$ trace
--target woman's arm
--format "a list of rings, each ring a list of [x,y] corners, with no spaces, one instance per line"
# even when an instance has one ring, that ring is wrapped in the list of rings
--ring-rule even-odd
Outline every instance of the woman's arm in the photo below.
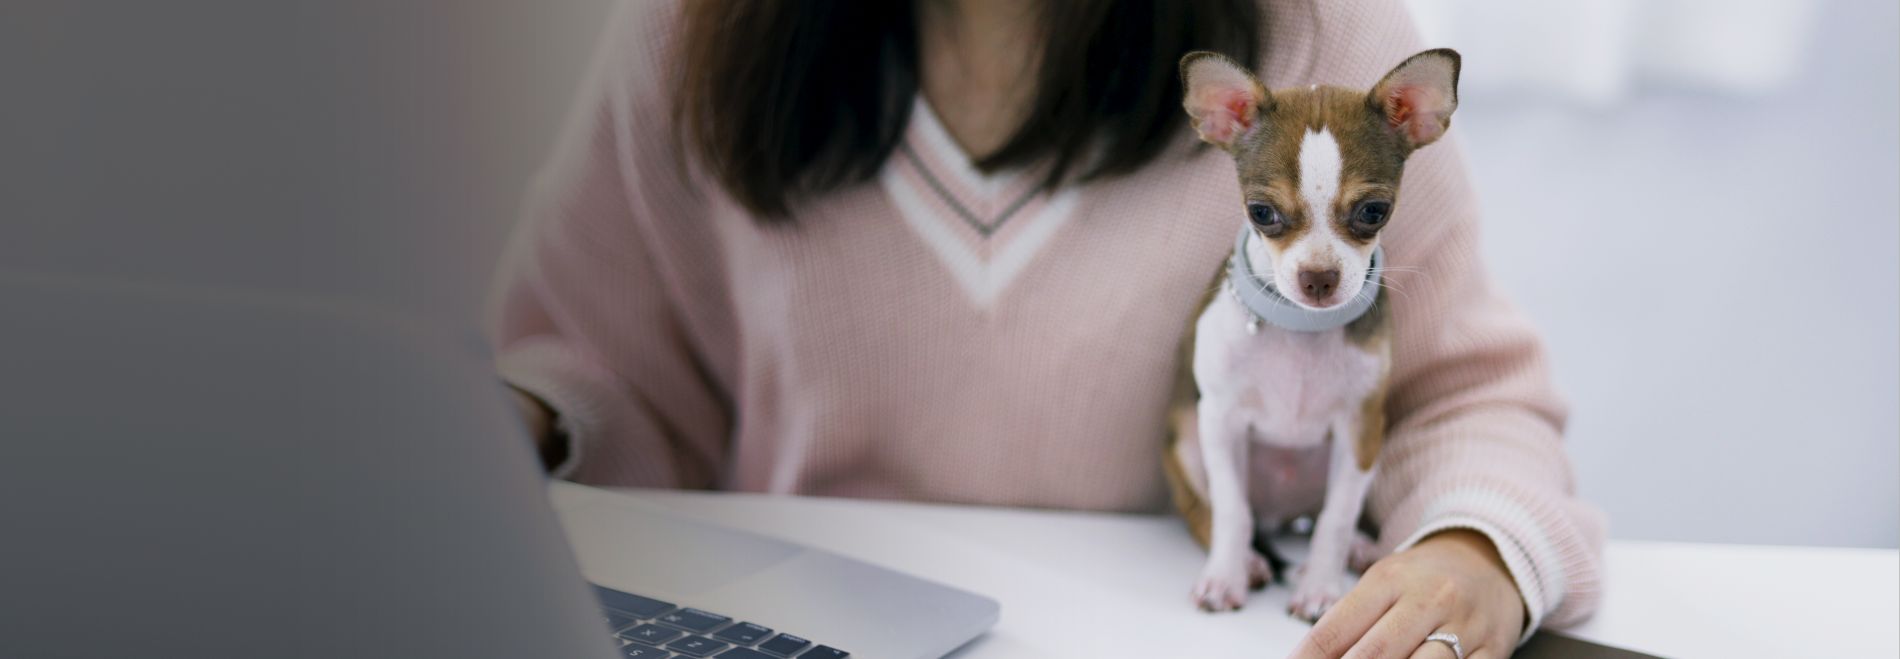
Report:
[[[1456,140],[1421,150],[1407,167],[1395,229],[1387,248],[1396,267],[1416,269],[1390,273],[1395,323],[1392,386],[1387,408],[1392,425],[1367,508],[1381,529],[1380,547],[1401,552],[1440,531],[1465,528],[1491,540],[1518,587],[1528,612],[1527,631],[1543,624],[1563,625],[1579,621],[1595,609],[1604,525],[1600,511],[1576,498],[1571,464],[1561,441],[1567,409],[1553,387],[1546,352],[1535,328],[1495,289],[1481,262],[1477,202]]]
[[[1573,475],[1560,438],[1566,410],[1552,388],[1544,351],[1535,330],[1494,290],[1479,261],[1476,206],[1456,143],[1442,143],[1420,151],[1408,165],[1397,210],[1385,243],[1392,271],[1387,274],[1395,326],[1392,384],[1388,405],[1391,426],[1368,504],[1368,514],[1380,529],[1379,548],[1395,552],[1371,568],[1359,585],[1317,623],[1297,657],[1339,657],[1354,648],[1421,650],[1423,657],[1452,656],[1437,644],[1421,647],[1423,637],[1439,630],[1459,634],[1468,653],[1482,647],[1499,657],[1541,625],[1564,625],[1588,616],[1596,606],[1604,522],[1599,512],[1575,497]]]
[[[730,429],[726,405],[733,334],[701,285],[720,264],[717,242],[703,225],[699,199],[676,166],[670,130],[668,63],[676,9],[671,2],[625,3],[614,14],[576,110],[554,152],[527,196],[522,220],[512,236],[493,291],[490,323],[500,374],[513,389],[543,455],[557,475],[594,483],[667,487],[714,486]]]
[[[1451,656],[1444,646],[1423,644],[1424,635],[1441,630],[1461,634],[1466,651],[1488,645],[1487,656],[1501,656],[1538,625],[1563,625],[1586,617],[1596,606],[1604,520],[1594,508],[1576,498],[1570,463],[1561,442],[1566,410],[1552,386],[1539,335],[1490,283],[1479,255],[1478,207],[1457,142],[1456,121],[1450,139],[1420,150],[1408,162],[1394,218],[1383,241],[1392,270],[1386,273],[1395,326],[1388,418],[1392,420],[1366,511],[1380,529],[1379,548],[1394,553],[1373,567],[1355,590],[1324,616],[1296,657],[1338,657],[1351,648],[1384,648],[1399,656]],[[1310,1],[1273,3],[1304,6],[1316,15],[1312,82],[1365,86],[1398,61],[1425,46],[1398,0]]]

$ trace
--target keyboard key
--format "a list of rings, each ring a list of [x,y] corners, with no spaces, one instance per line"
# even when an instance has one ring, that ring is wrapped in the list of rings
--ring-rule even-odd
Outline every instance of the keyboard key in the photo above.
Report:
[[[799,659],[840,659],[850,656],[848,652],[836,649],[829,646],[820,645],[816,648],[803,654],[799,655]]]
[[[773,659],[773,657],[758,651],[740,647],[742,648],[735,648],[719,655],[713,659]]]
[[[759,645],[759,649],[779,657],[791,657],[811,644],[809,640],[789,634],[781,634]]]
[[[629,613],[638,618],[651,618],[676,607],[670,603],[597,586],[594,586],[596,596],[601,602],[603,607]]]
[[[715,634],[715,638],[732,642],[739,645],[751,645],[762,639],[771,635],[773,630],[750,622],[743,622],[727,628]]]
[[[646,624],[619,632],[617,636],[621,638],[654,646],[658,646],[683,635],[683,632],[669,628],[651,624]]]
[[[618,630],[633,625],[637,620],[623,613],[609,610],[604,612],[608,624],[609,630]]]
[[[690,631],[704,633],[731,621],[730,617],[716,614],[692,608],[685,608],[657,617],[658,621]]]
[[[637,644],[631,644],[621,648],[621,656],[631,659],[668,659],[673,656],[670,652],[651,647]]]
[[[698,636],[687,636],[667,644],[665,649],[694,657],[704,657],[729,647],[729,644]]]

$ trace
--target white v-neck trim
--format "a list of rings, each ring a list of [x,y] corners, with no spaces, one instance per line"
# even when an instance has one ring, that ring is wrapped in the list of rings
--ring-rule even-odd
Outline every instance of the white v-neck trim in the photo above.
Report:
[[[1022,190],[1025,173],[1019,170],[986,175],[976,169],[919,94],[905,136],[907,148],[928,152],[928,157],[906,158],[894,154],[884,165],[877,178],[903,221],[943,264],[967,296],[978,308],[990,308],[1077,211],[1080,194],[1078,186],[1064,186],[1048,193]],[[952,192],[926,187],[934,171],[938,177],[951,178],[966,191],[991,195],[985,202],[991,202],[1010,192],[1034,194],[1039,199],[1022,208],[1024,215],[1010,220],[1011,229],[991,235],[987,230],[998,226],[969,227],[970,221],[954,211],[969,200],[957,200]],[[916,177],[904,171],[903,167],[917,167]]]
[[[915,131],[917,146],[930,152],[932,162],[947,170],[944,174],[956,178],[963,188],[987,199],[993,199],[1014,187],[1023,175],[1022,171],[1014,169],[985,174],[976,167],[973,160],[954,139],[921,93],[915,97],[911,117],[911,124]]]
[[[1064,188],[1055,193],[1033,217],[1023,218],[1024,224],[1012,238],[1000,245],[992,245],[991,258],[987,259],[956,233],[960,218],[949,217],[925,199],[930,191],[920,189],[902,175],[895,167],[887,165],[880,174],[880,183],[896,207],[901,218],[939,259],[974,304],[981,308],[989,308],[1072,216],[1079,200],[1079,189]]]

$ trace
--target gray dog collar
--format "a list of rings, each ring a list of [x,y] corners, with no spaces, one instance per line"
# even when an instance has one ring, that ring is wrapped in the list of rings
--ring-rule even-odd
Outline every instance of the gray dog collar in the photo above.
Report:
[[[1245,248],[1253,232],[1250,227],[1242,226],[1228,267],[1228,283],[1238,301],[1254,316],[1247,325],[1250,333],[1257,331],[1259,321],[1287,330],[1303,332],[1316,332],[1340,328],[1361,317],[1376,302],[1377,294],[1361,293],[1344,305],[1324,310],[1314,310],[1299,305],[1276,290],[1270,278],[1265,279],[1255,276]],[[1375,292],[1380,283],[1383,257],[1382,247],[1375,247],[1365,279],[1366,290]]]

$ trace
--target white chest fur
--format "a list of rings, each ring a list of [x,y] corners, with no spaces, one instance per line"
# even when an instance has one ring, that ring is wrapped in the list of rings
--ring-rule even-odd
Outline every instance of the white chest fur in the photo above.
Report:
[[[1285,448],[1315,447],[1324,443],[1332,423],[1358,407],[1379,383],[1383,368],[1380,357],[1347,340],[1344,329],[1316,332],[1293,332],[1262,324],[1257,333],[1250,333],[1246,326],[1251,315],[1225,290],[1213,300],[1197,321],[1192,370],[1202,397],[1221,401],[1222,407],[1244,417],[1254,441]]]

